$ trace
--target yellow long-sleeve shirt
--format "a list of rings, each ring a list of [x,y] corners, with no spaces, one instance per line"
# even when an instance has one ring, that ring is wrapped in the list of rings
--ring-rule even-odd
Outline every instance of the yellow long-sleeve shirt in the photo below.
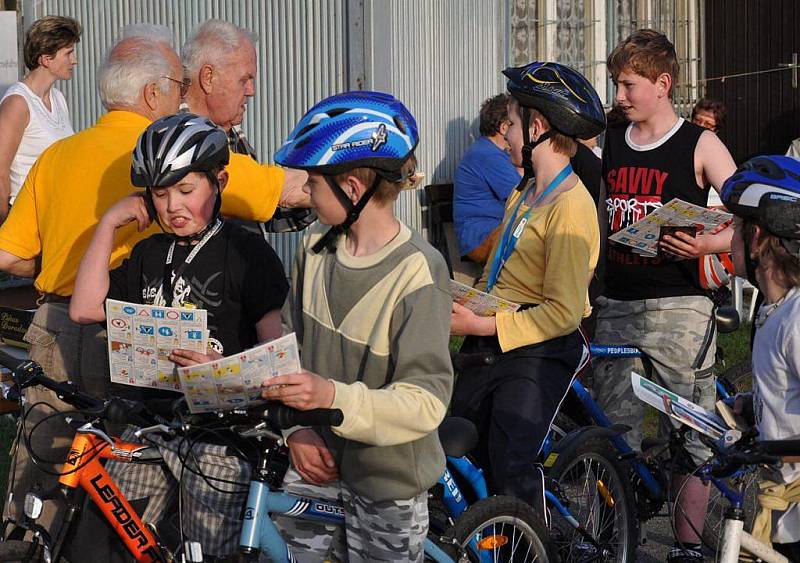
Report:
[[[590,312],[588,300],[588,283],[599,258],[600,238],[595,205],[584,185],[579,181],[573,188],[561,194],[549,204],[533,209],[513,252],[506,262],[491,293],[496,296],[521,304],[535,304],[539,306],[516,312],[499,314],[496,319],[498,340],[503,352],[568,334],[577,329],[583,316]],[[509,198],[501,232],[503,232],[509,220],[513,220],[514,210],[522,193],[515,191]],[[477,288],[485,291],[488,275],[499,244],[495,244]],[[528,210],[524,202],[517,215],[517,220]]]

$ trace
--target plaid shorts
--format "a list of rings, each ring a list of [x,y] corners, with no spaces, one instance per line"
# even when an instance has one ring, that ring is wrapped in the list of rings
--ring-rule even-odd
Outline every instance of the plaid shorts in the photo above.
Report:
[[[226,453],[227,447],[203,442],[191,442],[179,437],[165,441],[158,438],[148,438],[158,445],[164,460],[164,464],[149,464],[108,461],[106,469],[129,501],[146,499],[146,506],[141,515],[144,522],[157,523],[169,515],[169,511],[174,509],[176,494],[180,491],[180,505],[181,523],[185,541],[195,541],[201,544],[204,555],[220,557],[237,553],[242,522],[242,511],[247,498],[251,467],[246,460]],[[121,440],[139,442],[134,435],[136,428],[128,426]]]

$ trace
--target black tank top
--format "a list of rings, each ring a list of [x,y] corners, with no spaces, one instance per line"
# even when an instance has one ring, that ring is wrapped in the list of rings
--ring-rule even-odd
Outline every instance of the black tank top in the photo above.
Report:
[[[608,236],[630,225],[674,198],[702,206],[706,206],[708,191],[697,185],[694,164],[695,149],[703,128],[683,120],[678,129],[667,139],[648,150],[635,150],[628,145],[625,136],[627,124],[607,130],[603,155],[603,175],[606,185]],[[699,283],[698,260],[670,261],[658,257],[649,258],[638,255],[629,247],[609,242],[606,255],[605,295],[612,299],[629,300],[705,294]]]

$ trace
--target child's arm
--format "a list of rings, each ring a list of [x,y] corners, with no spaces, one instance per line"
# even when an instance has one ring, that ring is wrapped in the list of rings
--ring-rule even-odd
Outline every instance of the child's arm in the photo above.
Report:
[[[705,178],[720,193],[724,183],[736,170],[736,166],[729,152],[717,135],[709,131],[705,131],[700,136],[695,151],[695,168],[698,175]],[[730,251],[730,246],[733,233],[733,228],[726,228],[718,233],[712,234],[700,234],[695,237],[680,232],[673,236],[665,236],[662,247],[669,252],[683,258],[692,259],[708,254]]]
[[[271,378],[263,393],[264,398],[279,400],[290,406],[303,410],[314,408],[340,408],[344,415],[344,424],[331,430],[345,438],[373,445],[384,446],[406,443],[422,438],[436,429],[445,415],[452,388],[453,378],[448,346],[449,338],[449,316],[452,297],[447,289],[447,275],[443,263],[441,275],[433,278],[442,280],[438,285],[428,284],[405,296],[394,309],[389,330],[390,353],[392,365],[389,384],[379,389],[372,389],[360,382],[349,384],[326,379],[310,371]]]
[[[109,263],[114,244],[114,237],[116,229],[133,221],[137,221],[139,233],[143,231],[150,223],[144,199],[141,193],[134,193],[119,201],[106,212],[98,224],[90,244],[80,264],[72,297],[70,301],[70,317],[74,322],[85,324],[102,321],[106,318],[104,302],[109,290]]]

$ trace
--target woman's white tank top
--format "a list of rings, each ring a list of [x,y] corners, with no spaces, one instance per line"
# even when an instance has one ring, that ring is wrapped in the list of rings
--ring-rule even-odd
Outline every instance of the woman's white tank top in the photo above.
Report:
[[[12,204],[30,169],[40,154],[47,148],[56,141],[74,133],[70,120],[69,111],[63,94],[53,86],[50,91],[50,96],[52,111],[48,110],[43,101],[28,86],[21,82],[17,82],[8,88],[4,94],[2,100],[12,95],[18,95],[24,98],[28,106],[29,114],[29,122],[25,130],[10,170],[11,196],[10,200]]]

